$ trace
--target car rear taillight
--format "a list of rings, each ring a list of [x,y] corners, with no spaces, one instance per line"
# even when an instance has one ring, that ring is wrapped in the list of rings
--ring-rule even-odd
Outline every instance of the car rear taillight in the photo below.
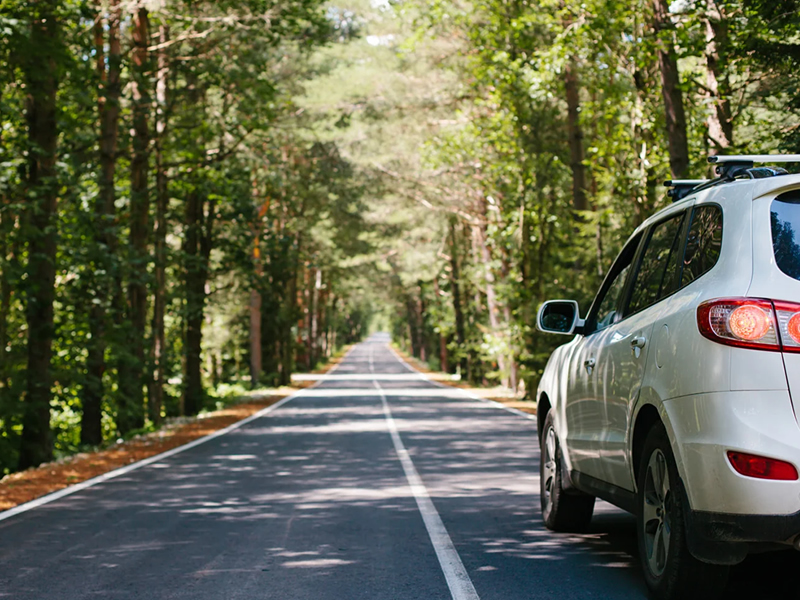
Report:
[[[719,343],[734,346],[773,351],[800,352],[800,304],[752,298],[724,298],[702,303],[697,310],[697,319],[700,332],[705,337]]]
[[[782,301],[774,302],[779,328],[781,338],[784,350],[790,352],[800,352],[800,305]]]
[[[798,479],[798,472],[793,464],[780,460],[734,451],[728,451],[727,454],[729,460],[734,469],[739,473],[746,476],[762,479],[793,481]]]

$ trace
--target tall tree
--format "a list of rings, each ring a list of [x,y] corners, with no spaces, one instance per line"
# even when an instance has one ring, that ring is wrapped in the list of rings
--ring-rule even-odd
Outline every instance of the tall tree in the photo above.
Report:
[[[658,45],[657,50],[666,120],[667,136],[670,160],[670,166],[673,178],[684,178],[688,175],[689,161],[689,151],[685,110],[674,36],[675,29],[670,14],[668,0],[652,0],[652,26],[656,36]]]
[[[118,427],[123,434],[144,426],[144,402],[145,334],[146,328],[149,256],[147,247],[150,230],[149,208],[150,202],[148,177],[150,146],[149,114],[151,101],[149,78],[151,74],[149,50],[150,36],[149,12],[145,6],[137,3],[134,8],[131,34],[133,46],[131,66],[132,154],[131,165],[130,232],[127,297],[127,321],[124,334],[130,342],[120,364],[120,378]]]
[[[570,157],[570,167],[572,172],[573,186],[572,195],[574,208],[578,211],[585,211],[589,208],[586,191],[586,179],[584,161],[583,133],[580,121],[580,87],[578,75],[578,62],[573,56],[567,60],[564,70],[564,82],[567,105],[567,121]]]
[[[64,51],[61,35],[60,16],[61,2],[57,0],[39,0],[28,4],[26,10],[30,25],[29,43],[21,49],[24,55],[22,62],[28,93],[27,106],[28,141],[26,230],[28,261],[27,267],[26,312],[28,335],[27,383],[19,463],[21,469],[37,465],[52,458],[52,437],[50,427],[51,361],[54,332],[54,294],[57,229],[56,216],[59,182],[56,165],[58,146],[58,116],[57,93],[59,85],[59,63]]]
[[[704,19],[705,31],[705,40],[706,86],[710,104],[707,122],[708,130],[708,138],[715,152],[721,152],[733,145],[733,121],[731,105],[731,88],[728,73],[728,65],[730,49],[729,30],[727,10],[722,0],[709,0]]]
[[[163,22],[159,27],[157,59],[156,96],[156,121],[154,141],[155,166],[156,170],[156,204],[154,230],[153,316],[152,322],[151,361],[153,371],[148,388],[148,409],[150,421],[158,425],[161,421],[161,415],[164,402],[164,391],[166,364],[166,333],[165,328],[166,294],[167,243],[169,192],[169,184],[165,159],[165,137],[167,136],[170,62],[167,51],[169,40],[169,27]]]
[[[93,258],[96,266],[89,275],[93,295],[89,317],[90,336],[87,345],[86,380],[82,393],[81,443],[95,445],[102,443],[102,404],[104,397],[103,377],[106,370],[106,351],[108,343],[108,310],[114,298],[118,300],[121,289],[120,273],[116,264],[116,254],[118,246],[116,228],[116,174],[121,85],[121,60],[120,25],[121,11],[118,0],[111,0],[106,11],[102,3],[98,1],[94,27],[95,60],[98,84],[99,158],[100,165],[98,183],[99,192],[94,203],[93,224]]]

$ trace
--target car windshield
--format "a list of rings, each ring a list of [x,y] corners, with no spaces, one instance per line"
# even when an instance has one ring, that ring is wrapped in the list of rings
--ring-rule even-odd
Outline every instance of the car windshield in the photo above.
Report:
[[[793,278],[800,280],[800,189],[780,195],[773,201],[771,209],[771,222],[773,249],[777,264],[781,271]]]

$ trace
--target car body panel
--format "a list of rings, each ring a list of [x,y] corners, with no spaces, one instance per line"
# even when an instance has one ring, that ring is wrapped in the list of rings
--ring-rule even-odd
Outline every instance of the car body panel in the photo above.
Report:
[[[645,368],[652,345],[651,341],[654,316],[663,309],[662,303],[658,303],[595,334],[597,338],[597,366],[593,379],[594,394],[592,400],[602,417],[594,426],[598,440],[598,452],[602,467],[602,480],[632,492],[635,488],[630,463],[630,457],[627,451],[632,413],[644,378]],[[638,338],[644,340],[644,347],[633,347],[632,341]]]
[[[800,435],[786,390],[760,392],[738,391],[693,395],[664,401],[662,417],[665,421],[676,456],[680,455],[681,473],[692,510],[739,514],[763,514],[786,515],[800,511],[800,481],[773,481],[746,477],[734,471],[726,456],[728,449],[780,458],[800,467]]]
[[[538,393],[547,394],[555,414],[555,423],[568,468],[634,492],[633,431],[642,407],[653,406],[666,427],[691,510],[734,515],[792,515],[800,512],[800,481],[774,481],[742,476],[732,468],[726,454],[731,449],[788,461],[800,468],[800,420],[800,353],[783,353],[727,346],[701,336],[696,317],[698,304],[717,298],[747,296],[800,302],[800,282],[782,273],[776,264],[771,243],[769,207],[776,194],[800,188],[800,174],[724,184],[693,194],[651,217],[633,232],[630,239],[677,212],[709,204],[719,205],[723,213],[723,237],[719,259],[710,271],[649,308],[588,336],[579,335],[553,353],[543,374]],[[630,337],[642,334],[648,341],[638,361],[631,360]],[[597,360],[592,374],[587,373],[583,363],[590,358]]]

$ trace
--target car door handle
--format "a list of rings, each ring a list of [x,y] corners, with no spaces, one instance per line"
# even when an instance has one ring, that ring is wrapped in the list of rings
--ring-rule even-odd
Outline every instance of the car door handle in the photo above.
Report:
[[[586,360],[585,360],[583,364],[587,371],[591,371],[591,370],[596,364],[596,359],[594,358],[590,358]]]
[[[646,338],[642,336],[637,336],[632,339],[630,343],[632,348],[636,348],[643,349],[646,344]]]

